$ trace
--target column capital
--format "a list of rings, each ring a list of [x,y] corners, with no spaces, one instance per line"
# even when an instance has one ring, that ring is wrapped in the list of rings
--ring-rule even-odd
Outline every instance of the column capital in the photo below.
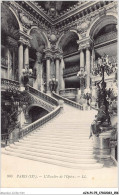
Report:
[[[57,60],[61,60],[62,58],[62,56],[61,55],[56,53],[54,57],[56,61],[57,58]]]
[[[45,58],[56,59],[60,59],[61,61],[61,56],[63,53],[60,49],[52,50],[49,48],[45,49],[44,50],[45,54]]]
[[[29,41],[24,39],[25,38],[20,38],[18,41],[18,43],[24,45],[28,47],[32,47],[31,46]]]
[[[45,59],[52,59],[53,57],[52,52],[50,48],[46,48],[45,50],[44,48],[45,55]]]
[[[85,38],[87,39],[79,40],[77,42],[79,45],[79,49],[78,50],[80,51],[87,48],[91,48],[93,43],[93,40],[90,38]]]

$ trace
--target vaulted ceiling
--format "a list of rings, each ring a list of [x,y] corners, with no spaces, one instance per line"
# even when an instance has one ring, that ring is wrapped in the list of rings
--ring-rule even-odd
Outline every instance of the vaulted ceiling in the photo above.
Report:
[[[53,7],[58,11],[58,14],[68,10],[69,9],[73,6],[77,4],[79,2],[77,1],[33,1],[39,5],[37,6],[41,6],[41,8],[48,12],[49,9]]]

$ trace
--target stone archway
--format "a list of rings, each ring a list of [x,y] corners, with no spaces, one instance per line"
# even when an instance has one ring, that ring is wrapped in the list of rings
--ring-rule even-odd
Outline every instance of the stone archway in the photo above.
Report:
[[[92,39],[94,43],[94,47],[96,52],[98,53],[96,57],[95,55],[95,59],[106,54],[109,56],[117,56],[117,40],[116,42],[117,36],[117,28],[116,30],[117,21],[116,17],[112,15],[105,15],[96,20],[94,24],[91,26],[89,34]]]
[[[80,57],[78,53],[78,50],[79,46],[77,42],[79,40],[79,36],[75,30],[71,30],[61,36],[58,44],[61,49],[62,49],[63,53],[64,65],[65,63],[64,70],[64,74],[65,88],[78,88],[80,87],[79,80],[77,77],[77,72],[79,71],[80,67]]]
[[[94,48],[93,49],[92,57],[93,61],[92,64],[93,68],[97,67],[97,63],[98,59],[99,58],[105,55],[108,55],[109,61],[113,63],[117,63],[117,27],[117,19],[115,15],[116,14],[107,14],[109,15],[104,15],[101,17],[96,19],[92,24],[88,32],[88,36],[90,36],[93,41]],[[112,82],[114,78],[114,74],[107,76],[107,74],[105,74],[105,81],[108,80],[108,86],[106,87],[110,87]],[[99,82],[101,79],[100,75],[96,77],[95,76],[92,80],[93,86],[95,82]]]
[[[48,114],[48,111],[41,107],[36,104],[37,105],[33,104],[35,105],[31,105],[28,109],[27,112],[29,116],[29,121],[32,123],[41,118],[47,114]]]
[[[2,3],[1,6],[1,46],[2,44],[1,51],[1,56],[3,65],[7,68],[6,69],[2,68],[1,69],[2,74],[2,78],[7,78],[13,80],[18,80],[18,46],[19,34],[19,30],[22,30],[22,27],[17,16],[16,15],[13,9],[6,5],[7,4]]]
[[[43,66],[43,62],[42,60],[44,56],[44,49],[48,47],[49,47],[49,42],[45,33],[40,31],[40,29],[39,29],[35,26],[29,31],[29,35],[33,38],[30,40],[31,48],[29,49],[30,65],[29,63],[30,68],[34,71],[33,72],[34,77],[32,78],[31,85],[37,89],[43,91],[44,89],[43,83],[44,83],[43,79],[43,75],[45,75],[45,66]]]
[[[105,15],[101,17],[96,18],[96,19],[91,25],[87,32],[87,35],[85,36],[90,37],[92,38],[97,31],[98,33],[100,29],[109,24],[117,24],[117,19],[115,15],[110,15],[112,14],[108,15]]]

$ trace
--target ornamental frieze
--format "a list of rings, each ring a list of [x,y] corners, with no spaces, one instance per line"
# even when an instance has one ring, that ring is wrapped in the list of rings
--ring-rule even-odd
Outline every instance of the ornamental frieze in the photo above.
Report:
[[[54,49],[54,50],[47,48],[49,49],[44,49],[45,55],[45,59],[49,58],[49,59],[53,60],[56,59],[60,59],[61,61],[62,55],[62,50],[60,49]]]
[[[28,27],[32,27],[30,26],[33,25],[33,21],[28,18],[29,17],[24,14],[25,13],[20,12],[22,13],[19,13],[19,17],[22,24]]]
[[[77,26],[77,32],[79,33],[83,33],[89,28],[90,24],[91,21],[89,20],[85,20],[85,22],[81,23],[79,22]]]

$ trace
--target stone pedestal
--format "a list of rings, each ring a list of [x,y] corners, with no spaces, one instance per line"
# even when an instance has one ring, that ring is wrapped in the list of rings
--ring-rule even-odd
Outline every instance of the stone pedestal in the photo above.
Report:
[[[107,132],[101,133],[97,138],[95,135],[93,136],[94,148],[94,153],[95,153],[97,157],[102,158],[106,157],[106,156],[110,155],[111,150],[110,145],[110,140],[112,132],[112,130],[108,131],[105,131]]]

